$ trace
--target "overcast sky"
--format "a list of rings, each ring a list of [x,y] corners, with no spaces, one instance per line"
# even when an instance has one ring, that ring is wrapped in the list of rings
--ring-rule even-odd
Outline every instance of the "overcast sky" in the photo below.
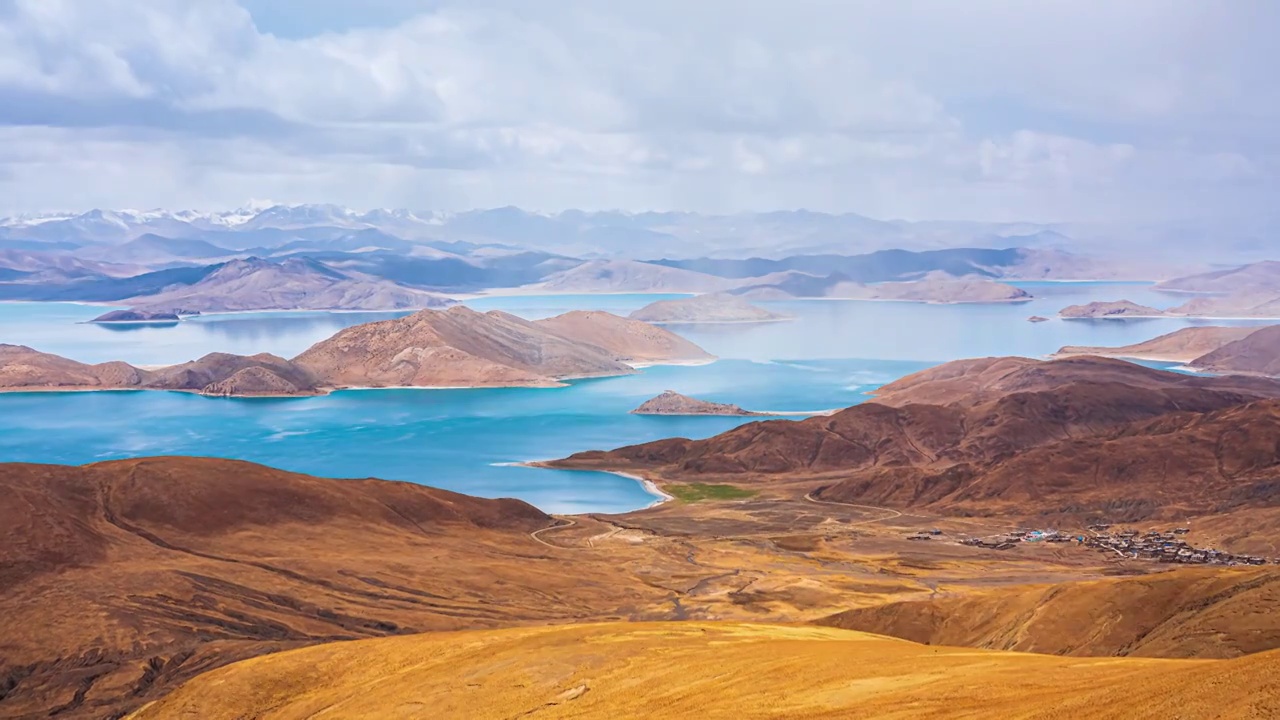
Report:
[[[934,1],[770,0],[0,0],[0,212],[151,207],[223,209],[258,200],[440,209],[517,205],[532,209],[684,209],[716,212],[800,208],[857,212],[881,218],[1062,220],[1274,217],[1280,150],[1280,3],[1263,0],[998,0]]]

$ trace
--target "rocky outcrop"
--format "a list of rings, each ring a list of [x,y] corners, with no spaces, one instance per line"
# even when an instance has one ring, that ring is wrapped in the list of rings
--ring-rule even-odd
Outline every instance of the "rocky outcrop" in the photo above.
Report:
[[[630,314],[630,319],[659,324],[737,323],[768,322],[794,319],[789,315],[771,311],[754,305],[739,297],[723,294],[706,294],[688,298],[654,302]]]
[[[632,414],[647,415],[708,415],[731,416],[755,416],[760,414],[748,411],[736,405],[711,402],[693,398],[668,390],[644,403],[631,412]]]

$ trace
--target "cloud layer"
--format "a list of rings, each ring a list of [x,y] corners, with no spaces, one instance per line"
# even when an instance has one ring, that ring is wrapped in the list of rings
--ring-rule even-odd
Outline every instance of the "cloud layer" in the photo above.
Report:
[[[258,196],[284,201],[452,209],[513,204],[534,208],[665,208],[722,211],[800,207],[910,218],[1035,219],[1148,219],[1266,214],[1276,190],[1279,53],[1267,33],[1280,24],[1280,8],[1263,0],[1216,4],[1176,1],[1007,3],[994,0],[881,3],[828,0],[674,2],[378,0],[358,15],[353,4],[214,0],[12,0],[0,8],[0,212],[116,206],[224,207]]]

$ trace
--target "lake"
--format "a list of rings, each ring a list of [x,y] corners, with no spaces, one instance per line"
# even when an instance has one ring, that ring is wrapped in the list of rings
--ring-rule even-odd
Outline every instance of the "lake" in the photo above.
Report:
[[[615,475],[512,467],[505,463],[556,457],[587,449],[603,449],[673,436],[706,437],[742,424],[742,418],[630,416],[629,410],[666,389],[761,411],[809,411],[849,406],[867,399],[867,392],[904,375],[956,358],[1001,355],[1043,356],[1065,345],[1118,345],[1136,342],[1200,322],[1176,319],[1026,322],[1034,314],[1052,317],[1067,304],[1124,298],[1158,307],[1177,305],[1181,298],[1157,292],[1148,285],[1112,283],[1022,283],[1037,299],[1028,303],[1001,305],[941,305],[823,300],[761,303],[797,317],[784,323],[672,326],[675,330],[723,359],[705,367],[652,367],[634,376],[576,381],[561,389],[403,390],[345,391],[321,398],[230,399],[161,392],[26,393],[0,394],[0,461],[82,463],[135,456],[180,454],[237,458],[329,477],[376,477],[412,481],[484,497],[519,497],[549,512],[615,512],[640,508],[655,501],[636,482]],[[88,325],[104,309],[84,305],[0,303],[0,342],[26,345],[86,362],[122,360],[141,365],[172,364],[215,351],[249,354],[266,351],[289,358],[344,327],[405,313],[261,313],[205,316],[166,327]],[[478,310],[501,309],[533,320],[574,309],[599,309],[624,314],[667,295],[563,295],[483,298],[466,303]]]

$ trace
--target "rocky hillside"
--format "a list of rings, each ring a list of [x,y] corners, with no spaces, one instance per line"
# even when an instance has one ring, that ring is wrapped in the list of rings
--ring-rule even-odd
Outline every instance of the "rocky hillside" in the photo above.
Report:
[[[1098,357],[1048,363],[1021,359],[954,362],[888,387],[881,398],[820,419],[752,423],[704,440],[671,439],[604,452],[584,452],[552,465],[569,468],[629,470],[668,480],[722,481],[793,492],[813,491],[823,500],[893,507],[927,507],[950,514],[990,514],[1121,520],[1210,514],[1236,508],[1280,506],[1274,478],[1280,464],[1273,440],[1280,428],[1280,383],[1252,378],[1205,378],[1158,371]]]

